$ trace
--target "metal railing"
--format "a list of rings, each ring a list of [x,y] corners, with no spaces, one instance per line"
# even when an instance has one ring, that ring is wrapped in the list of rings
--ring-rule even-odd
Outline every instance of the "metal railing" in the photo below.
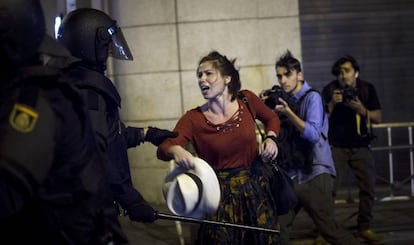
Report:
[[[387,145],[383,146],[374,146],[371,148],[374,152],[377,151],[388,151],[388,156],[389,178],[388,182],[390,186],[390,192],[389,196],[382,198],[381,201],[400,200],[404,200],[414,196],[414,166],[413,147],[414,149],[413,140],[413,134],[412,129],[414,126],[414,122],[394,122],[392,123],[384,123],[372,125],[374,132],[380,130],[385,129],[387,134]],[[410,166],[409,176],[400,182],[405,183],[410,181],[411,196],[396,196],[394,193],[395,178],[394,169],[394,161],[393,154],[396,150],[400,150],[403,149],[408,149],[409,159],[409,168]],[[392,133],[394,128],[407,128],[408,144],[393,144],[393,137]]]

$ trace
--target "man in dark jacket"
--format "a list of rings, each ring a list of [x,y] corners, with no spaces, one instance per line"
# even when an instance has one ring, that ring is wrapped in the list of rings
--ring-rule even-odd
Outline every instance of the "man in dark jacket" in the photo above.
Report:
[[[6,244],[123,244],[127,242],[117,219],[117,214],[112,204],[112,197],[107,184],[103,161],[98,150],[92,128],[80,96],[56,69],[43,66],[37,50],[43,40],[45,31],[45,20],[39,0],[1,0],[0,5],[0,127],[0,243]]]
[[[348,166],[355,176],[358,183],[359,193],[359,207],[357,221],[359,230],[357,233],[358,237],[369,243],[382,243],[384,239],[382,235],[378,234],[371,229],[372,213],[375,197],[375,185],[376,179],[375,162],[370,147],[372,136],[370,129],[372,123],[380,123],[382,119],[382,115],[380,103],[374,85],[366,81],[360,80],[360,68],[356,60],[351,55],[345,55],[337,60],[333,65],[332,69],[332,73],[337,79],[326,85],[323,90],[323,96],[329,115],[329,140],[332,147],[332,152],[337,172],[337,177],[335,181],[336,190],[337,189]]]
[[[152,222],[156,219],[155,210],[147,203],[139,192],[132,185],[127,149],[148,141],[157,146],[167,137],[175,137],[176,133],[153,127],[143,128],[127,127],[120,121],[119,110],[121,103],[121,98],[115,86],[105,75],[108,54],[117,59],[132,60],[132,56],[121,30],[114,21],[105,13],[99,10],[88,8],[82,8],[70,12],[62,21],[58,34],[58,41],[64,45],[80,61],[72,64],[66,69],[66,73],[74,79],[74,84],[80,89],[87,104],[100,148],[109,160],[107,167],[114,199],[126,212],[132,221]]]

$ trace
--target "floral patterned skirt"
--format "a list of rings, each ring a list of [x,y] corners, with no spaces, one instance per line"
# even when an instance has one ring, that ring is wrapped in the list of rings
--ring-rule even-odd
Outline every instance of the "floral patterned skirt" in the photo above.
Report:
[[[221,190],[221,200],[216,214],[208,219],[220,222],[234,223],[245,225],[279,230],[279,225],[276,213],[275,205],[271,197],[270,190],[263,176],[253,176],[247,168],[239,168],[222,171],[218,171],[217,174],[220,184]],[[215,225],[207,224],[202,224],[200,227],[196,244],[211,245],[262,245],[279,244],[279,235],[275,233]]]

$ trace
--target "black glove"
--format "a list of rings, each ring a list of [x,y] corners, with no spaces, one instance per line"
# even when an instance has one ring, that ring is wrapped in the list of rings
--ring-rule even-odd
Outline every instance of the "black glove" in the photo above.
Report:
[[[145,202],[141,202],[141,203],[134,204],[129,207],[126,211],[127,214],[132,221],[150,223],[154,222],[157,218],[157,211],[152,208],[149,204]]]
[[[154,127],[148,127],[148,130],[145,136],[144,140],[150,142],[156,146],[158,146],[167,138],[174,138],[178,136],[178,133],[167,130],[161,129]]]

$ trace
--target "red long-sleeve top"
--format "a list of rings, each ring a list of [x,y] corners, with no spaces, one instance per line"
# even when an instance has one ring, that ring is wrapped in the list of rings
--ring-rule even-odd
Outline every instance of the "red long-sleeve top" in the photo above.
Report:
[[[244,103],[238,98],[239,111],[225,123],[215,125],[208,121],[202,112],[199,107],[187,111],[180,119],[173,130],[178,133],[178,137],[166,139],[158,148],[157,153],[157,157],[161,160],[167,161],[172,159],[172,156],[166,152],[171,146],[176,145],[186,146],[191,141],[198,156],[210,164],[215,170],[236,168],[249,166],[258,154],[258,147],[255,130],[255,125],[252,116]],[[280,121],[276,113],[270,110],[255,94],[248,90],[242,90],[242,92],[248,100],[248,103],[254,116],[264,124],[267,130],[271,130],[278,134],[280,127]]]

